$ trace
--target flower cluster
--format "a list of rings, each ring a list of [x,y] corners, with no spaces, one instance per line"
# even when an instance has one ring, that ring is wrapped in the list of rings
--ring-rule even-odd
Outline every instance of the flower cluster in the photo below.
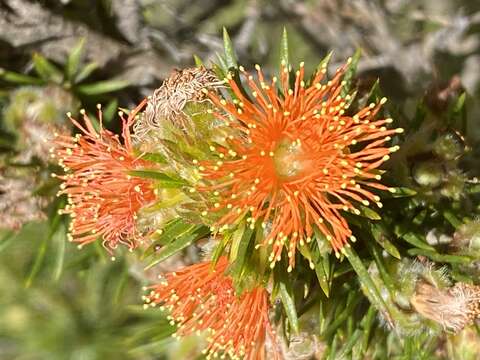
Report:
[[[71,218],[69,240],[79,243],[79,248],[102,237],[104,247],[110,251],[114,249],[120,244],[125,244],[131,249],[135,248],[141,240],[141,234],[137,232],[136,221],[137,213],[141,208],[155,199],[155,195],[151,180],[137,177],[130,175],[131,171],[148,166],[147,162],[141,159],[135,154],[130,135],[130,128],[137,114],[146,105],[144,101],[125,118],[123,112],[119,113],[123,123],[122,142],[117,135],[102,127],[102,113],[99,106],[100,131],[96,130],[91,120],[86,114],[84,110],[81,111],[85,125],[82,125],[68,114],[72,122],[81,132],[74,136],[57,135],[52,153],[67,174],[58,176],[63,181],[59,195],[66,194],[68,198],[68,203],[62,213],[69,214]]]
[[[382,177],[377,170],[398,147],[384,146],[391,136],[403,129],[387,129],[392,119],[377,119],[377,113],[386,99],[371,104],[352,115],[346,114],[352,96],[342,94],[345,84],[343,78],[347,65],[339,69],[331,80],[322,83],[326,70],[326,65],[321,68],[308,84],[304,79],[304,65],[302,62],[293,82],[290,81],[288,68],[284,66],[279,80],[275,77],[267,82],[260,67],[256,65],[258,82],[240,66],[248,96],[230,74],[225,80],[234,94],[234,99],[223,98],[217,92],[205,90],[217,108],[214,112],[215,117],[232,129],[232,134],[224,139],[224,145],[210,147],[215,159],[197,162],[204,182],[197,187],[198,191],[212,193],[216,199],[204,213],[217,212],[216,228],[222,231],[245,219],[253,229],[259,223],[268,233],[263,243],[256,246],[271,246],[270,264],[272,268],[281,258],[283,249],[287,248],[290,272],[294,268],[296,248],[311,241],[316,227],[329,242],[337,255],[348,240],[356,241],[342,212],[361,213],[358,204],[367,206],[372,202],[381,207],[380,199],[372,190],[390,190],[377,182]]]
[[[214,265],[209,261],[186,267],[177,272],[167,273],[160,284],[147,288],[151,291],[144,298],[146,307],[159,305],[161,310],[169,310],[171,323],[178,325],[178,330],[175,336],[184,336],[197,332],[205,331],[207,335],[208,346],[204,351],[208,358],[220,355],[227,354],[233,359],[246,359],[253,360],[265,358],[265,345],[267,333],[274,343],[274,332],[271,328],[268,315],[269,306],[267,292],[263,287],[257,287],[238,296],[235,293],[232,278],[225,274],[229,260],[225,257],[221,257],[218,262]],[[279,355],[273,343],[272,359],[279,359]]]
[[[324,237],[338,256],[348,242],[356,240],[345,218],[345,212],[361,215],[362,209],[372,203],[382,207],[377,190],[393,190],[378,182],[381,178],[379,168],[398,147],[385,145],[399,129],[386,128],[392,119],[378,119],[377,115],[385,99],[370,104],[355,113],[348,113],[353,96],[347,94],[345,76],[348,64],[339,69],[331,80],[325,81],[326,63],[316,72],[310,81],[305,80],[303,62],[292,79],[288,66],[283,66],[280,77],[267,81],[258,65],[255,77],[239,66],[243,84],[230,75],[221,83],[211,71],[204,68],[176,71],[152,96],[145,100],[126,118],[120,113],[123,124],[122,139],[102,127],[100,110],[100,131],[95,130],[94,124],[83,111],[85,126],[68,116],[81,133],[74,137],[58,136],[53,154],[65,171],[60,193],[68,195],[68,203],[63,211],[71,216],[70,238],[81,246],[102,237],[105,248],[112,250],[121,242],[132,249],[143,239],[136,220],[139,211],[147,205],[164,209],[175,202],[162,201],[156,189],[164,180],[188,212],[173,212],[187,223],[200,222],[211,227],[213,233],[221,234],[227,230],[223,251],[228,249],[228,242],[233,231],[249,227],[263,233],[255,247],[268,247],[269,259],[264,258],[258,278],[236,279],[229,273],[229,258],[220,254],[218,262],[205,261],[161,276],[162,282],[148,288],[149,292],[144,298],[146,308],[157,306],[166,311],[172,324],[178,326],[175,336],[203,333],[207,336],[206,358],[215,357],[255,360],[280,357],[269,317],[270,301],[264,283],[271,274],[267,264],[272,268],[279,262],[285,249],[289,260],[287,271],[293,271],[297,249],[311,242],[313,238]],[[156,168],[147,160],[158,153],[168,174],[152,171],[153,178],[135,177],[135,170]],[[160,247],[176,241],[168,238]],[[230,92],[220,89],[220,83],[228,88]],[[129,129],[134,126],[134,142]],[[239,294],[237,288],[248,288]]]

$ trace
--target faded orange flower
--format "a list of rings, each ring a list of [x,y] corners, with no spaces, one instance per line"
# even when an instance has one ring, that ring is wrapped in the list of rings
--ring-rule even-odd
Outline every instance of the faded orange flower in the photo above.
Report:
[[[228,265],[227,257],[221,257],[215,267],[209,261],[185,267],[179,271],[166,274],[160,284],[147,288],[151,291],[144,297],[145,307],[158,305],[162,310],[170,312],[169,318],[172,324],[178,324],[178,329],[174,336],[185,336],[195,333],[206,332],[208,345],[204,352],[208,358],[228,355],[233,359],[242,359],[255,360],[266,359],[266,344],[267,335],[272,341],[272,359],[279,359],[280,355],[275,347],[275,336],[270,324],[268,314],[269,308],[268,295],[264,287],[257,287],[238,296],[234,293],[233,279],[224,273]]]
[[[342,79],[348,65],[341,67],[332,79],[322,83],[326,70],[326,64],[318,70],[310,82],[304,81],[304,64],[301,63],[294,80],[290,81],[288,69],[284,65],[279,81],[275,76],[268,84],[260,67],[256,66],[258,81],[241,67],[240,72],[246,80],[244,92],[230,75],[225,79],[234,94],[234,98],[223,98],[216,91],[208,91],[208,95],[218,109],[214,113],[217,118],[232,129],[232,134],[225,138],[222,144],[211,147],[214,160],[196,162],[204,181],[196,190],[212,193],[215,200],[204,214],[213,212],[217,213],[216,228],[221,231],[245,219],[252,228],[259,222],[265,228],[266,234],[264,242],[256,246],[271,246],[270,264],[272,268],[281,258],[282,251],[286,247],[289,260],[289,272],[294,266],[297,246],[311,242],[315,227],[329,241],[337,256],[348,240],[356,241],[342,212],[360,213],[357,203],[367,206],[372,202],[381,207],[380,199],[371,189],[387,190],[387,187],[376,182],[381,178],[377,170],[398,147],[385,146],[390,136],[403,130],[386,128],[392,119],[376,119],[378,111],[386,99],[370,104],[355,114],[347,115],[351,95],[342,96],[345,83]]]
[[[71,218],[69,233],[69,240],[79,243],[79,248],[102,237],[103,245],[110,252],[120,244],[124,244],[131,249],[135,248],[141,240],[141,234],[137,232],[136,221],[137,213],[141,208],[155,199],[154,191],[151,180],[130,176],[130,171],[147,166],[147,162],[138,158],[133,149],[130,133],[130,128],[137,114],[144,106],[147,101],[143,100],[126,118],[122,112],[119,113],[122,121],[122,142],[119,136],[102,127],[102,113],[99,105],[100,131],[97,132],[88,116],[82,111],[84,126],[68,114],[71,121],[81,132],[73,137],[64,135],[57,135],[52,155],[65,170],[65,175],[57,176],[63,181],[59,195],[66,194],[68,198],[68,203],[62,213],[69,214]]]

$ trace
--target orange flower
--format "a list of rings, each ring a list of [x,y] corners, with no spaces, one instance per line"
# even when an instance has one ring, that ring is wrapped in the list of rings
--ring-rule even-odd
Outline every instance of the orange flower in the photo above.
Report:
[[[57,135],[52,155],[58,159],[58,163],[64,168],[66,175],[58,176],[63,181],[59,195],[64,194],[68,195],[68,203],[62,213],[69,214],[71,218],[69,237],[70,241],[78,242],[80,247],[101,237],[105,248],[111,252],[120,243],[125,244],[132,250],[141,239],[136,227],[136,213],[145,205],[155,199],[151,181],[144,179],[130,176],[129,171],[144,167],[148,164],[135,155],[130,135],[130,127],[134,121],[136,114],[145,106],[145,100],[130,113],[127,119],[120,111],[123,128],[122,133],[123,144],[117,135],[102,127],[102,114],[99,106],[100,131],[98,133],[83,109],[82,112],[85,127],[67,114],[71,121],[81,132],[74,137],[62,135]]]
[[[267,231],[263,244],[272,246],[270,260],[272,268],[281,258],[282,250],[286,246],[289,259],[289,272],[294,267],[296,248],[310,242],[316,227],[331,244],[337,256],[348,240],[356,241],[342,213],[347,211],[360,214],[357,204],[369,205],[371,201],[381,207],[380,198],[372,193],[371,189],[388,190],[386,186],[376,183],[381,177],[375,170],[385,162],[398,147],[384,147],[392,134],[399,133],[403,129],[386,129],[392,119],[375,119],[380,107],[386,100],[371,104],[353,115],[346,114],[351,95],[342,96],[342,90],[345,84],[342,80],[347,65],[339,69],[331,81],[321,83],[326,72],[326,64],[318,71],[308,85],[304,80],[304,66],[302,62],[294,80],[290,82],[288,69],[284,66],[281,72],[280,85],[275,77],[267,84],[260,67],[256,65],[258,82],[240,66],[240,71],[246,79],[245,86],[249,96],[242,91],[230,75],[226,79],[236,99],[225,99],[213,91],[208,92],[210,98],[217,108],[216,117],[230,127],[232,133],[217,147],[210,147],[216,159],[199,162],[199,170],[204,182],[197,190],[212,193],[216,200],[204,215],[212,211],[217,212],[216,226],[220,231],[245,219],[253,228],[258,221]]]
[[[213,269],[211,262],[205,262],[186,267],[179,271],[166,274],[162,283],[151,287],[149,295],[144,297],[145,301],[145,307],[160,305],[161,310],[169,310],[171,323],[179,325],[175,336],[186,336],[193,333],[207,331],[207,340],[209,344],[204,351],[208,358],[226,354],[235,359],[261,360],[266,357],[265,343],[267,334],[274,343],[274,333],[271,328],[268,316],[269,305],[267,291],[262,287],[257,287],[237,297],[234,290],[232,278],[224,274],[229,262],[226,257],[221,257]],[[273,359],[280,359],[277,349],[273,346]]]

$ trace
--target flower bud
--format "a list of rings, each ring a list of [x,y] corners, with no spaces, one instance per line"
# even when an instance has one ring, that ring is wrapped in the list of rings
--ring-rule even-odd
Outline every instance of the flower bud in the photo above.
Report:
[[[438,186],[442,181],[444,175],[444,171],[440,163],[432,161],[426,162],[426,161],[415,165],[413,169],[413,177],[416,182],[420,185],[424,187],[434,188]]]
[[[452,246],[459,252],[468,255],[472,255],[476,256],[480,255],[480,220],[476,219],[468,222],[460,226],[454,234],[453,238],[453,242]]]
[[[53,140],[53,134],[67,125],[65,114],[68,110],[77,108],[78,104],[71,94],[59,87],[55,86],[48,86],[46,87],[22,87],[11,93],[8,105],[4,112],[4,116],[5,130],[9,131],[17,136],[17,141],[16,148],[20,151],[16,160],[22,162],[31,162],[32,158],[37,158],[47,162],[49,159],[50,140]]]
[[[440,194],[445,197],[458,201],[464,196],[464,187],[465,181],[462,174],[453,173],[449,175],[447,182],[440,188]]]
[[[457,158],[462,155],[463,150],[463,146],[460,139],[458,135],[452,133],[448,133],[439,137],[435,142],[433,146],[433,150],[435,154],[442,158],[446,160],[452,160]]]
[[[309,360],[313,358],[316,359],[321,353],[324,348],[324,344],[319,342],[317,338],[314,334],[306,333],[307,332],[302,332],[297,335],[292,336],[288,348],[284,353],[284,358],[287,360]]]

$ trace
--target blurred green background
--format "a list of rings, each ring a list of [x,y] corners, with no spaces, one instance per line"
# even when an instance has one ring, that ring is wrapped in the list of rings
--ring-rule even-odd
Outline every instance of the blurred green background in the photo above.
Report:
[[[103,103],[107,127],[118,129],[114,116],[118,106],[129,108],[160,85],[173,69],[193,65],[193,55],[213,62],[222,50],[222,27],[228,28],[238,56],[246,68],[259,63],[269,72],[277,71],[279,60],[279,40],[284,26],[288,29],[292,63],[305,62],[311,71],[329,51],[333,51],[332,70],[361,47],[357,86],[367,90],[379,79],[381,89],[402,117],[412,116],[420,99],[434,112],[444,112],[449,99],[467,91],[468,134],[475,141],[479,139],[480,94],[480,2],[468,0],[346,0],[342,1],[326,0],[295,1],[291,0],[53,0],[47,1],[3,0],[0,5],[0,226],[6,228],[0,232],[0,359],[193,359],[199,344],[194,338],[178,344],[166,336],[174,330],[158,312],[141,310],[141,287],[149,281],[135,255],[128,255],[114,262],[96,244],[80,251],[65,241],[65,226],[56,213],[60,200],[55,200],[55,183],[48,175],[56,167],[47,161],[49,144],[42,141],[54,131],[69,128],[64,112],[76,113],[82,107],[93,113],[98,102]],[[189,261],[198,255],[193,251],[176,262]]]

